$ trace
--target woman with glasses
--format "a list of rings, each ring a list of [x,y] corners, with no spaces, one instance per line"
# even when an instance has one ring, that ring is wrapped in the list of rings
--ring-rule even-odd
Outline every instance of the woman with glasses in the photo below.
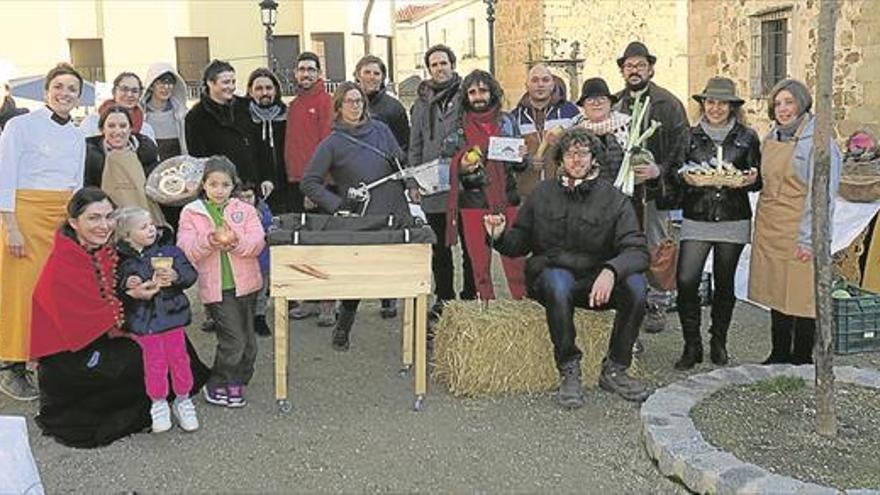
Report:
[[[338,87],[333,96],[334,125],[331,134],[321,142],[308,164],[301,186],[302,192],[325,213],[335,213],[345,211],[358,214],[391,215],[405,223],[412,221],[404,191],[404,184],[400,181],[389,181],[369,191],[369,202],[363,203],[353,198],[350,192],[364,182],[368,184],[395,172],[405,157],[390,129],[383,123],[370,117],[366,109],[367,97],[361,88],[354,82],[344,82]],[[332,345],[335,350],[346,351],[349,347],[349,337],[359,300],[347,300],[342,302],[342,308],[333,333]],[[338,195],[325,187],[325,178],[329,173],[339,193]]]
[[[114,105],[122,106],[128,110],[131,116],[133,132],[143,134],[155,142],[156,137],[152,126],[145,121],[144,112],[140,105],[140,98],[143,91],[143,86],[140,78],[134,72],[122,72],[113,80],[112,100],[106,101],[98,108],[98,112],[85,118],[80,125],[81,132],[87,137],[101,135],[98,123],[99,117],[104,110]]]
[[[612,107],[617,101],[617,97],[610,93],[607,83],[599,77],[586,80],[583,85],[581,95],[577,103],[583,113],[574,121],[574,125],[590,130],[600,141],[604,149],[604,163],[599,164],[599,177],[615,182],[624,154],[623,150],[629,129],[630,116],[616,111],[612,111]]]

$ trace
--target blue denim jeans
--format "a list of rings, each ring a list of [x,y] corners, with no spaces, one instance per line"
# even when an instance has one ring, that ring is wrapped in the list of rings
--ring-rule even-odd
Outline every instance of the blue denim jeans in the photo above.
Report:
[[[574,309],[578,307],[596,310],[616,309],[616,313],[609,344],[608,358],[615,363],[628,367],[631,363],[633,345],[637,337],[645,312],[647,282],[643,274],[633,274],[622,280],[616,280],[609,302],[604,307],[588,308],[589,295],[599,271],[595,271],[584,277],[576,278],[573,272],[564,268],[551,267],[543,270],[534,282],[533,292],[535,298],[545,309],[557,367],[561,367],[572,361],[579,361],[582,355],[575,342]]]

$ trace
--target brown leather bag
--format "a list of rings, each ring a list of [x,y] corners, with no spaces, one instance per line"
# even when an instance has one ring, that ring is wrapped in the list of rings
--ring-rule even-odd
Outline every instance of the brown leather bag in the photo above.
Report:
[[[677,278],[677,268],[678,246],[674,239],[670,238],[666,238],[651,250],[650,255],[650,265],[647,274],[649,284],[656,289],[669,291],[676,288]]]

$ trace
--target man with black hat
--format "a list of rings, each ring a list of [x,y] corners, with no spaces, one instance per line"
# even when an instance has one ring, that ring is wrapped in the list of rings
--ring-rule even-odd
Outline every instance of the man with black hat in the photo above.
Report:
[[[544,179],[555,177],[556,165],[550,160],[544,160],[544,156],[537,156],[536,152],[541,148],[544,152],[547,147],[542,145],[546,137],[552,141],[552,137],[548,136],[548,132],[557,128],[565,129],[571,126],[572,122],[579,114],[578,107],[562,98],[556,90],[557,85],[553,76],[545,64],[538,64],[530,68],[526,85],[527,91],[521,98],[517,107],[512,110],[511,115],[515,120],[525,141],[529,153],[532,157],[532,166],[516,174],[518,192],[523,201],[527,198],[529,193]]]
[[[669,209],[677,208],[673,186],[676,182],[674,176],[685,160],[689,136],[689,126],[685,110],[680,100],[667,90],[652,82],[656,58],[642,42],[634,41],[627,46],[622,56],[616,60],[627,87],[619,93],[615,109],[627,114],[632,114],[633,105],[638,100],[646,101],[650,98],[641,130],[646,130],[654,120],[660,122],[660,127],[648,141],[646,148],[653,154],[654,162],[634,167],[636,183],[643,186],[637,188],[635,195],[638,203],[645,206],[636,208],[650,248],[653,248],[668,236]],[[662,331],[665,326],[667,299],[664,294],[649,294],[648,313],[645,320],[645,332],[654,333]]]

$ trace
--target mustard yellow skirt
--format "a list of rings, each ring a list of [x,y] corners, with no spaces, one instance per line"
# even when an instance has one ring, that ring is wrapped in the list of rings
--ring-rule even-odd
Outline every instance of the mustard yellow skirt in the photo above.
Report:
[[[29,359],[30,332],[33,290],[42,269],[51,251],[55,233],[66,219],[66,205],[72,194],[70,191],[18,190],[16,194],[15,216],[24,240],[25,256],[20,258],[11,256],[7,248],[7,238],[5,226],[0,229],[0,360],[21,362]]]

